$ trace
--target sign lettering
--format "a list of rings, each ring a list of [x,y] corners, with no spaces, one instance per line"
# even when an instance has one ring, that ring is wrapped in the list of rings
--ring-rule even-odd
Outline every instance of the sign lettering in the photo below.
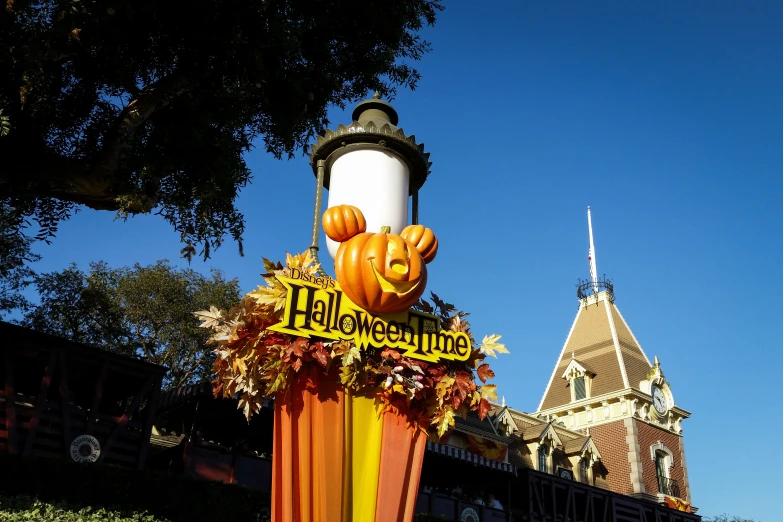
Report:
[[[439,317],[412,310],[395,314],[383,315],[373,315],[354,304],[342,291],[337,281],[328,277],[317,277],[292,268],[291,277],[278,277],[280,283],[288,289],[282,321],[268,329],[275,331],[301,337],[315,336],[333,340],[353,340],[361,351],[369,347],[397,349],[409,357],[432,362],[442,359],[457,360],[467,360],[472,350],[469,336],[463,332],[453,332],[441,330]]]

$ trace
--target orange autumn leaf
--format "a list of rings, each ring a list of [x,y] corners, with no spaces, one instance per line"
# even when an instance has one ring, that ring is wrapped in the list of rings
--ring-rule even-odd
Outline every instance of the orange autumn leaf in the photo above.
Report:
[[[484,363],[479,366],[476,371],[477,374],[482,383],[485,383],[487,379],[491,379],[495,377],[495,373],[491,370],[488,364]]]

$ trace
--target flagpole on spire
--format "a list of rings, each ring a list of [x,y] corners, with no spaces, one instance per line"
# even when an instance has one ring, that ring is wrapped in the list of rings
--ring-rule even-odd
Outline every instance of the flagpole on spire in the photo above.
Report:
[[[589,249],[588,258],[590,266],[590,275],[594,292],[596,294],[599,292],[597,267],[593,236],[590,206],[587,207],[587,212],[589,235]]]

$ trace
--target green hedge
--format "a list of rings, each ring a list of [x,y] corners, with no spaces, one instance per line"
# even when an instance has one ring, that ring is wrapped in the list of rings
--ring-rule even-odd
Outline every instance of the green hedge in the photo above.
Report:
[[[244,522],[263,522],[269,520],[270,502],[269,494],[232,485],[198,480],[157,472],[129,469],[97,464],[79,464],[48,458],[23,457],[0,454],[0,495],[7,497],[21,497],[13,502],[24,504],[34,498],[48,505],[60,503],[68,504],[71,510],[87,507],[97,510],[102,508],[118,513],[131,513],[135,518],[116,520],[188,522],[214,522],[218,520],[240,520]],[[41,520],[93,520],[89,518],[50,518]],[[144,519],[145,514],[154,518]]]
[[[0,494],[0,521],[5,522],[137,522],[169,522],[165,519],[157,518],[146,513],[114,511],[103,508],[80,507],[62,503],[47,503],[28,497],[6,497]]]

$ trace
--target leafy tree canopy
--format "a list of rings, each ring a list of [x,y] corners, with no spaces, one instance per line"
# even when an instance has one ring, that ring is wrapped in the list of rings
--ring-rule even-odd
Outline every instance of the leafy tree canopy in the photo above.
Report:
[[[0,317],[16,309],[26,310],[29,304],[22,292],[32,281],[34,273],[29,264],[38,260],[40,256],[31,252],[32,239],[19,234],[22,225],[21,221],[12,209],[0,202]]]
[[[730,515],[717,515],[713,517],[708,517],[704,519],[704,522],[753,522],[751,519],[734,515],[728,516]]]
[[[268,151],[278,156],[291,155],[327,125],[326,112],[331,103],[341,107],[373,90],[389,96],[400,86],[414,88],[420,75],[410,64],[426,53],[430,45],[418,35],[423,25],[434,23],[442,0],[107,0],[8,0],[0,16],[0,198],[25,217],[31,216],[40,226],[38,238],[48,238],[78,205],[125,214],[158,212],[181,233],[186,257],[200,244],[206,257],[227,232],[241,244],[243,217],[234,206],[235,197],[252,176],[242,156],[260,136]]]
[[[190,269],[176,269],[163,260],[153,265],[144,267],[137,265],[112,270],[103,262],[91,264],[88,272],[80,271],[75,264],[62,271],[37,275],[33,281],[42,301],[26,313],[21,323],[36,330],[140,358],[170,368],[164,385],[175,387],[208,378],[213,360],[212,348],[206,345],[210,333],[200,327],[192,311],[215,305],[231,308],[240,302],[238,280],[226,280],[221,272],[214,270],[209,278]]]

